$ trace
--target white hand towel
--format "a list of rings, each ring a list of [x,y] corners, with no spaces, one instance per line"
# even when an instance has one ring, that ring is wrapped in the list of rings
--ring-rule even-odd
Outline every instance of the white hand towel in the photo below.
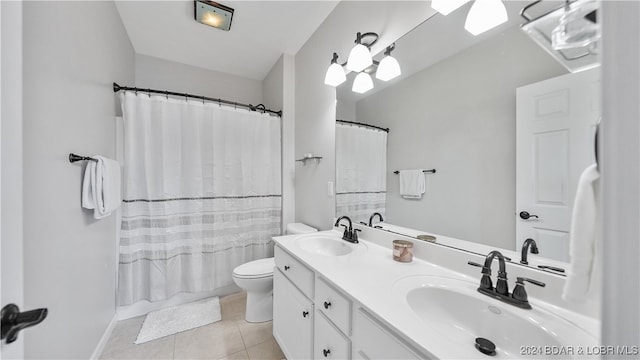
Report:
[[[87,163],[83,182],[82,199],[82,207],[94,210],[94,219],[100,219],[105,218],[120,206],[121,202],[121,191],[120,166],[118,162],[101,156],[94,156],[98,161],[91,161]]]
[[[399,170],[399,178],[400,194],[403,198],[412,199],[420,199],[425,192],[426,188],[425,175],[422,169],[415,169],[411,170]]]
[[[564,300],[576,303],[585,301],[588,294],[597,286],[599,261],[597,261],[599,244],[598,238],[599,214],[596,193],[600,175],[595,163],[584,170],[579,180],[573,210],[570,232],[570,264],[562,296]]]

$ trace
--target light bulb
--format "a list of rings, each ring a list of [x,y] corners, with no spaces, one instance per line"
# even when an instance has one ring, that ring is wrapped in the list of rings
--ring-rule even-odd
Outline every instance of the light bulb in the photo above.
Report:
[[[369,74],[362,72],[356,76],[353,83],[352,90],[352,91],[358,93],[364,93],[372,89],[373,87],[373,82]]]
[[[372,65],[373,63],[372,57],[370,52],[368,48],[361,44],[356,44],[349,54],[348,60],[346,65],[347,69],[355,72],[359,72]]]
[[[328,69],[325,76],[325,81],[324,81],[326,85],[334,86],[334,87],[339,85],[346,81],[346,77],[345,72],[342,66],[336,63],[332,63]]]
[[[431,5],[432,8],[440,13],[445,16],[457,9],[466,3],[471,0],[432,0]]]
[[[465,29],[475,36],[476,36],[497,26],[507,21],[508,17],[506,9],[501,0],[475,0],[475,1],[468,14],[465,24]]]
[[[380,62],[377,69],[376,74],[376,78],[383,81],[387,81],[393,79],[401,74],[401,70],[398,62],[395,58],[390,55],[383,58]]]

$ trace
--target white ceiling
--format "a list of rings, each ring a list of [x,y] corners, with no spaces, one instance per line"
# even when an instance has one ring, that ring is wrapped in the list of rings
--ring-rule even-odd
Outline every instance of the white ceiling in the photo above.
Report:
[[[218,1],[235,9],[230,32],[224,31],[194,21],[194,0],[166,1],[138,1],[116,0],[116,6],[136,53],[155,57],[262,81],[283,53],[294,54],[299,50],[335,7],[339,1]]]

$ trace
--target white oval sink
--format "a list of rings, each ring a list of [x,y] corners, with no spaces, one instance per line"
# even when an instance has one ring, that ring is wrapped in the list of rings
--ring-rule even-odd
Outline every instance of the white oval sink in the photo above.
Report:
[[[297,245],[303,250],[312,253],[325,256],[342,256],[347,255],[360,248],[365,246],[362,244],[352,244],[345,241],[338,237],[327,235],[317,235],[306,235],[298,237],[296,240]]]
[[[533,303],[533,309],[529,310],[520,309],[477,292],[478,283],[472,283],[456,279],[432,276],[417,276],[400,279],[394,287],[394,293],[403,297],[414,314],[427,326],[434,327],[464,354],[471,358],[480,358],[485,356],[475,348],[475,338],[486,338],[495,344],[497,358],[545,357],[545,353],[522,353],[530,349],[549,351],[597,345],[597,340],[581,328],[566,320],[543,309],[537,304]],[[579,354],[560,354],[562,358],[571,358]]]

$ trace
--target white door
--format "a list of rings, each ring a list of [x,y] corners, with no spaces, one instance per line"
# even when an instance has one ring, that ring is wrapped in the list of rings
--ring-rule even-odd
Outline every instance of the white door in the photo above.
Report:
[[[601,114],[600,99],[600,67],[591,70],[574,74],[568,74],[519,88],[516,92],[517,119],[516,210],[516,250],[520,249],[525,239],[533,238],[538,245],[541,257],[569,262],[569,233],[572,210],[578,180],[583,170],[595,161],[594,148],[595,126]]]

